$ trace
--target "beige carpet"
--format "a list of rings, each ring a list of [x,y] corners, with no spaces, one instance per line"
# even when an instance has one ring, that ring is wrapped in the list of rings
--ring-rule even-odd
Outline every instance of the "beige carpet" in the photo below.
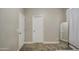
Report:
[[[22,48],[21,47],[20,51],[50,51],[63,50],[72,50],[69,46],[68,48],[68,43],[62,41],[61,40],[59,44],[46,44],[40,43],[28,44],[24,44]]]

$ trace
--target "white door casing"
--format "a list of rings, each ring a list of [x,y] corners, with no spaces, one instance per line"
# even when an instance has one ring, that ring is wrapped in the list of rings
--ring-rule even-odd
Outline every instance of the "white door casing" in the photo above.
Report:
[[[43,38],[44,40],[43,35],[43,16],[35,15],[37,16],[33,16],[32,21],[33,26],[32,29],[32,39],[33,43],[39,43],[43,42]]]

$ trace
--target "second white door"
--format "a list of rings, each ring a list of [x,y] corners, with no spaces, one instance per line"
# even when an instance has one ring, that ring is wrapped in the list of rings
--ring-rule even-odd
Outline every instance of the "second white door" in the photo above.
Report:
[[[32,35],[32,39],[33,43],[38,43],[43,42],[43,38],[44,40],[43,35],[43,16],[33,16],[32,22],[33,26],[32,32],[33,34]]]
[[[23,46],[25,37],[24,26],[25,28],[24,24],[25,26],[25,16],[21,13],[19,13],[19,31],[18,29],[19,33],[18,32],[19,36],[19,49]]]

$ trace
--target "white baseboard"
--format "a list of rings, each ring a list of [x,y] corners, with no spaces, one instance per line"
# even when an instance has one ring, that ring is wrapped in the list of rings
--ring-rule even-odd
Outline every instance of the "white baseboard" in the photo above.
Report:
[[[68,40],[60,39],[63,41],[68,42]]]
[[[44,44],[58,44],[60,42],[41,42]],[[24,42],[24,44],[31,44],[35,42],[33,42]]]
[[[34,42],[24,42],[24,44],[32,44]]]
[[[59,42],[43,42],[43,44],[59,44]]]
[[[78,50],[76,48],[71,45],[68,46],[70,47],[74,50]]]

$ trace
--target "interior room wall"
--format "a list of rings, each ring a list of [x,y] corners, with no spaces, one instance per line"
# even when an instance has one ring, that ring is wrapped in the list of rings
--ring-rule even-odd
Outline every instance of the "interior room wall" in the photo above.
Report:
[[[79,8],[71,8],[73,9],[68,9],[68,11],[69,15],[68,13],[69,19],[69,39],[70,47],[75,50],[78,50],[79,48]]]
[[[18,20],[19,20],[18,16],[18,12],[22,12],[23,14],[23,10],[22,9],[14,8],[0,8],[0,50],[17,50],[18,48],[18,41],[19,43],[18,38],[18,31],[17,33],[18,25]]]
[[[26,34],[25,33],[26,37],[25,42],[32,42],[32,16],[35,15],[43,15],[44,17],[44,42],[53,42],[57,43],[59,39],[59,27],[61,23],[66,21],[65,9],[59,8],[26,8],[25,10],[24,8],[26,19],[26,25],[24,26],[26,26],[25,30],[27,31],[25,32]]]

